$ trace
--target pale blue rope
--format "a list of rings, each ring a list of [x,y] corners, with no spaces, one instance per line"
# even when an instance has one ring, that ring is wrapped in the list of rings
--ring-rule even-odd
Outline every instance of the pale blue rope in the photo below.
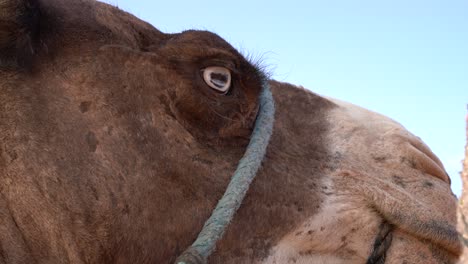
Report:
[[[221,238],[228,225],[232,220],[237,210],[240,206],[249,188],[249,187],[261,165],[263,159],[273,130],[274,116],[275,111],[274,102],[268,83],[265,80],[259,98],[260,104],[259,111],[253,132],[249,144],[243,157],[240,161],[224,194],[218,203],[212,214],[205,224],[198,237],[192,245],[176,260],[176,264],[193,264],[206,263],[207,259],[215,249],[216,244]]]

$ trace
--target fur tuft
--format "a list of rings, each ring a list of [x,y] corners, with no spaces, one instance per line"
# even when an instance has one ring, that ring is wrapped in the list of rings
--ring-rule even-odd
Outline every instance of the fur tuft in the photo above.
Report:
[[[247,52],[241,48],[240,52],[246,60],[250,62],[254,67],[262,76],[265,80],[270,80],[273,76],[274,70],[274,66],[268,63],[267,53],[259,54],[258,54]]]

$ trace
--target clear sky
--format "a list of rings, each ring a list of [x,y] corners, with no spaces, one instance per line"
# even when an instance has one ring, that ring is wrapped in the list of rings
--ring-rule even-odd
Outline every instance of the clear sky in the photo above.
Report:
[[[163,32],[172,33],[190,29],[201,29],[213,31],[246,53],[262,57],[272,70],[274,79],[300,85],[320,94],[345,100],[391,117],[405,126],[408,130],[422,138],[441,159],[452,179],[452,188],[458,196],[461,192],[460,172],[464,155],[466,106],[468,102],[468,0],[361,0],[257,1],[253,0],[219,1],[192,1],[106,0],[152,24]]]

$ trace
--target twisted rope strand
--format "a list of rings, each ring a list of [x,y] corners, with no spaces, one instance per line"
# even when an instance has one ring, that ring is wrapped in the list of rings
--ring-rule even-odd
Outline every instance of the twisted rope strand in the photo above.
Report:
[[[223,196],[218,203],[212,214],[205,224],[198,237],[192,245],[176,260],[176,264],[204,264],[215,249],[217,241],[221,239],[227,227],[232,220],[236,212],[240,206],[249,188],[249,187],[261,165],[263,159],[273,130],[274,116],[275,111],[274,102],[268,83],[264,81],[261,93],[259,98],[260,104],[259,112],[249,144],[243,157],[240,161],[236,170]]]

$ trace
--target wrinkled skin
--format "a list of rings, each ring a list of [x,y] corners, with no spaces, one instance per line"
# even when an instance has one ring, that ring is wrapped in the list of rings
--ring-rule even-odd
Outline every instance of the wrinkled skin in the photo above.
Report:
[[[192,243],[223,192],[248,143],[258,108],[257,98],[263,77],[260,71],[217,35],[201,31],[188,31],[178,34],[165,34],[117,8],[93,1],[33,0],[0,0],[0,263],[172,263],[178,255]],[[393,226],[393,238],[385,263],[454,263],[461,251],[455,228],[456,199],[450,191],[450,181],[439,160],[421,141],[392,120],[350,104],[322,97],[292,85],[270,80],[277,109],[273,135],[261,168],[237,214],[208,263],[366,263],[383,222]],[[234,78],[230,92],[225,95],[215,92],[203,81],[201,70],[211,65],[229,68]]]

